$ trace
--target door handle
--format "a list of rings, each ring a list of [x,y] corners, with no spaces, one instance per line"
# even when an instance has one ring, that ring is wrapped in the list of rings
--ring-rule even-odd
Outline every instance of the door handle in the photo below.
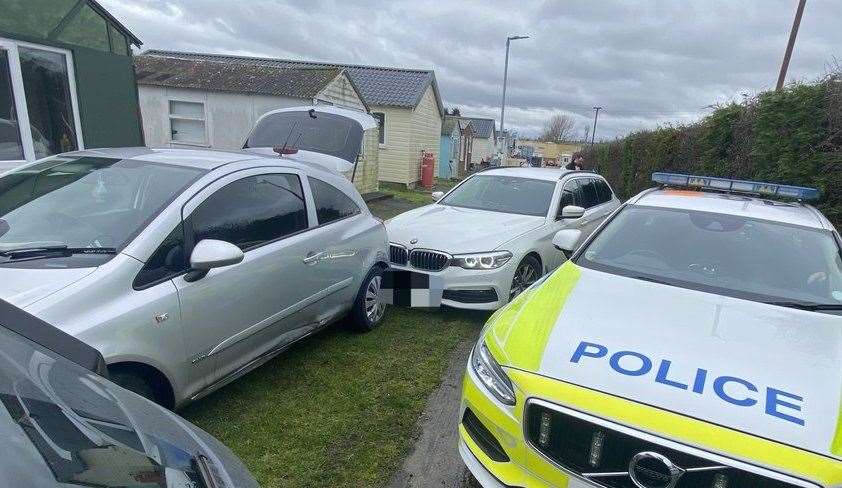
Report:
[[[316,264],[327,254],[323,251],[319,252],[315,252],[311,251],[302,259],[305,264],[312,265]]]

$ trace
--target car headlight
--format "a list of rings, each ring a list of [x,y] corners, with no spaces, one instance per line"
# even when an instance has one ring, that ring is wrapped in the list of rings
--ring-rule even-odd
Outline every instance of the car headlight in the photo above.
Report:
[[[465,269],[492,269],[501,267],[512,258],[512,253],[508,251],[494,251],[496,252],[475,253],[454,255],[451,265],[461,267]]]
[[[493,358],[483,340],[481,339],[477,344],[472,353],[471,360],[471,364],[474,371],[483,384],[501,403],[512,406],[516,405],[516,400],[512,383],[498,363]]]

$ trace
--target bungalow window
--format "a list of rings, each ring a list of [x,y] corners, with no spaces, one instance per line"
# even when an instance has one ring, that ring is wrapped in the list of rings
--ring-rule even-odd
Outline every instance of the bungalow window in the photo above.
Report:
[[[379,141],[380,145],[385,144],[386,137],[385,139],[385,113],[374,112],[370,114],[378,121],[379,129]]]
[[[171,141],[174,143],[196,145],[207,145],[207,140],[205,118],[205,110],[204,103],[200,102],[169,100],[169,114],[171,137]]]
[[[0,169],[12,167],[19,164],[63,152],[72,151],[83,147],[80,133],[71,55],[69,51],[4,39],[0,39]]]

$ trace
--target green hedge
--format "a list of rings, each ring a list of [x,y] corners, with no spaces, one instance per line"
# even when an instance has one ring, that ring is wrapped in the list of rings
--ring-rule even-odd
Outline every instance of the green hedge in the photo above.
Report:
[[[605,176],[622,198],[627,198],[652,185],[651,172],[666,171],[767,181],[817,187],[822,191],[822,198],[816,206],[840,229],[842,225],[842,73],[835,73],[813,83],[792,85],[783,91],[763,93],[743,105],[733,104],[722,106],[699,122],[691,125],[663,127],[655,130],[642,130],[611,142],[598,144],[584,152],[586,167],[595,169]]]

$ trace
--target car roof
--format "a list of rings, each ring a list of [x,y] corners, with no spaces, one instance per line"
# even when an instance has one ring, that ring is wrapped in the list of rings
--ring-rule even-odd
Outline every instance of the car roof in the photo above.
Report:
[[[569,173],[574,173],[574,171],[568,170],[561,168],[535,167],[522,168],[520,167],[497,167],[485,170],[476,174],[491,174],[496,175],[518,177],[552,181],[557,181]],[[587,174],[596,175],[593,173],[587,172]]]
[[[807,227],[829,230],[833,228],[827,219],[813,207],[800,202],[773,200],[741,194],[694,190],[690,189],[659,188],[645,191],[630,200],[629,204],[636,205],[711,212],[772,221]]]
[[[261,158],[253,154],[237,151],[232,151],[208,149],[166,148],[131,147],[132,148],[111,148],[93,149],[64,153],[69,156],[86,156],[115,158],[176,165],[207,170],[211,170],[230,163]]]

